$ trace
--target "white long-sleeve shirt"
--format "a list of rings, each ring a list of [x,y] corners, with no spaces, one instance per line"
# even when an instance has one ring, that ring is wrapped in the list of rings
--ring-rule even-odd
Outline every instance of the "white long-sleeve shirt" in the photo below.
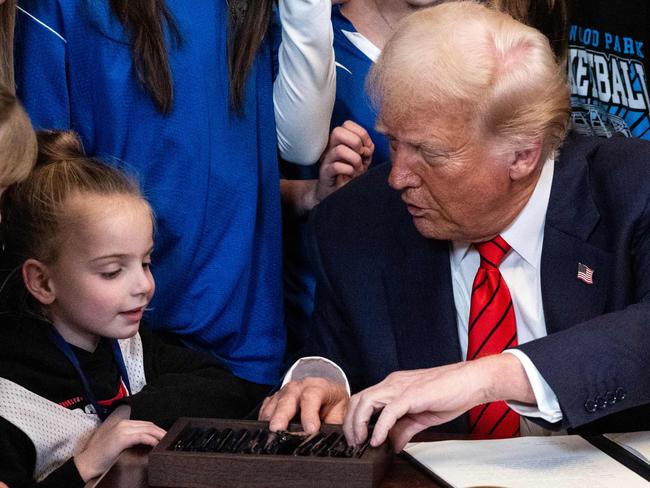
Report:
[[[278,142],[280,153],[283,159],[296,164],[307,165],[315,163],[326,147],[335,95],[336,85],[331,18],[331,0],[279,0],[279,9],[282,31],[282,40],[278,53],[279,71],[274,83],[273,92]]]

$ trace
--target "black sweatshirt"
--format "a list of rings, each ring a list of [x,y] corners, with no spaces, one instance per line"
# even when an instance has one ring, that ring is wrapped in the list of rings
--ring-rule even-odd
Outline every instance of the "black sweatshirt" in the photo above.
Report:
[[[140,330],[143,347],[144,367],[147,384],[139,393],[120,401],[131,405],[131,419],[152,421],[166,430],[179,416],[238,418],[245,416],[253,406],[259,393],[254,386],[237,378],[222,368],[208,355],[165,343],[143,326]],[[0,315],[0,376],[13,382],[51,401],[71,409],[83,408],[89,404],[79,377],[69,361],[50,340],[47,333],[49,324],[30,317],[5,313]],[[62,487],[71,488],[84,486],[72,458],[38,484],[33,479],[36,456],[35,446],[26,434],[0,416],[0,479],[12,488],[37,487]],[[99,402],[118,396],[120,385],[119,371],[113,357],[110,340],[102,338],[93,354],[71,346]]]

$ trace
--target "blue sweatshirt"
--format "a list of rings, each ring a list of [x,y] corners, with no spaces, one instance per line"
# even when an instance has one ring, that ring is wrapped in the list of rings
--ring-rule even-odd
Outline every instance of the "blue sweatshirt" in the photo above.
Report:
[[[137,177],[157,217],[156,246],[153,258],[157,290],[148,319],[152,324],[170,324],[168,331],[181,336],[188,345],[210,351],[238,376],[258,383],[273,384],[278,380],[285,343],[282,308],[280,198],[272,92],[271,47],[265,42],[247,79],[243,114],[239,117],[230,112],[227,64],[227,4],[225,0],[166,1],[183,39],[180,46],[167,42],[174,87],[174,104],[170,115],[161,115],[137,79],[132,62],[129,37],[109,8],[107,0],[20,0],[17,18],[15,45],[18,93],[37,128],[72,129],[80,133],[87,153],[122,167]]]

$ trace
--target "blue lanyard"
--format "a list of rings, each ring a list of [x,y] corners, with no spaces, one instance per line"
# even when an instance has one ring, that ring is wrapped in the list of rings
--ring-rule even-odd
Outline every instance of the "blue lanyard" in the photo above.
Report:
[[[99,404],[90,386],[90,384],[79,363],[78,359],[70,346],[63,338],[54,326],[50,326],[49,332],[49,336],[55,345],[66,357],[75,369],[83,386],[87,398],[91,403],[100,419],[103,421],[108,417],[107,409]],[[117,340],[112,338],[111,343],[114,358],[116,362],[123,382],[130,397],[131,391],[128,376],[122,353]]]

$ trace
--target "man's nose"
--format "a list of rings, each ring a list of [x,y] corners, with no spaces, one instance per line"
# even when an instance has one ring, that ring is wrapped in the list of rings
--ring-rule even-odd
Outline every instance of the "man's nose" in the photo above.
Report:
[[[405,147],[401,144],[397,144],[391,153],[391,169],[388,180],[390,186],[396,190],[402,190],[419,186],[420,179],[412,170],[413,162],[413,151]]]

